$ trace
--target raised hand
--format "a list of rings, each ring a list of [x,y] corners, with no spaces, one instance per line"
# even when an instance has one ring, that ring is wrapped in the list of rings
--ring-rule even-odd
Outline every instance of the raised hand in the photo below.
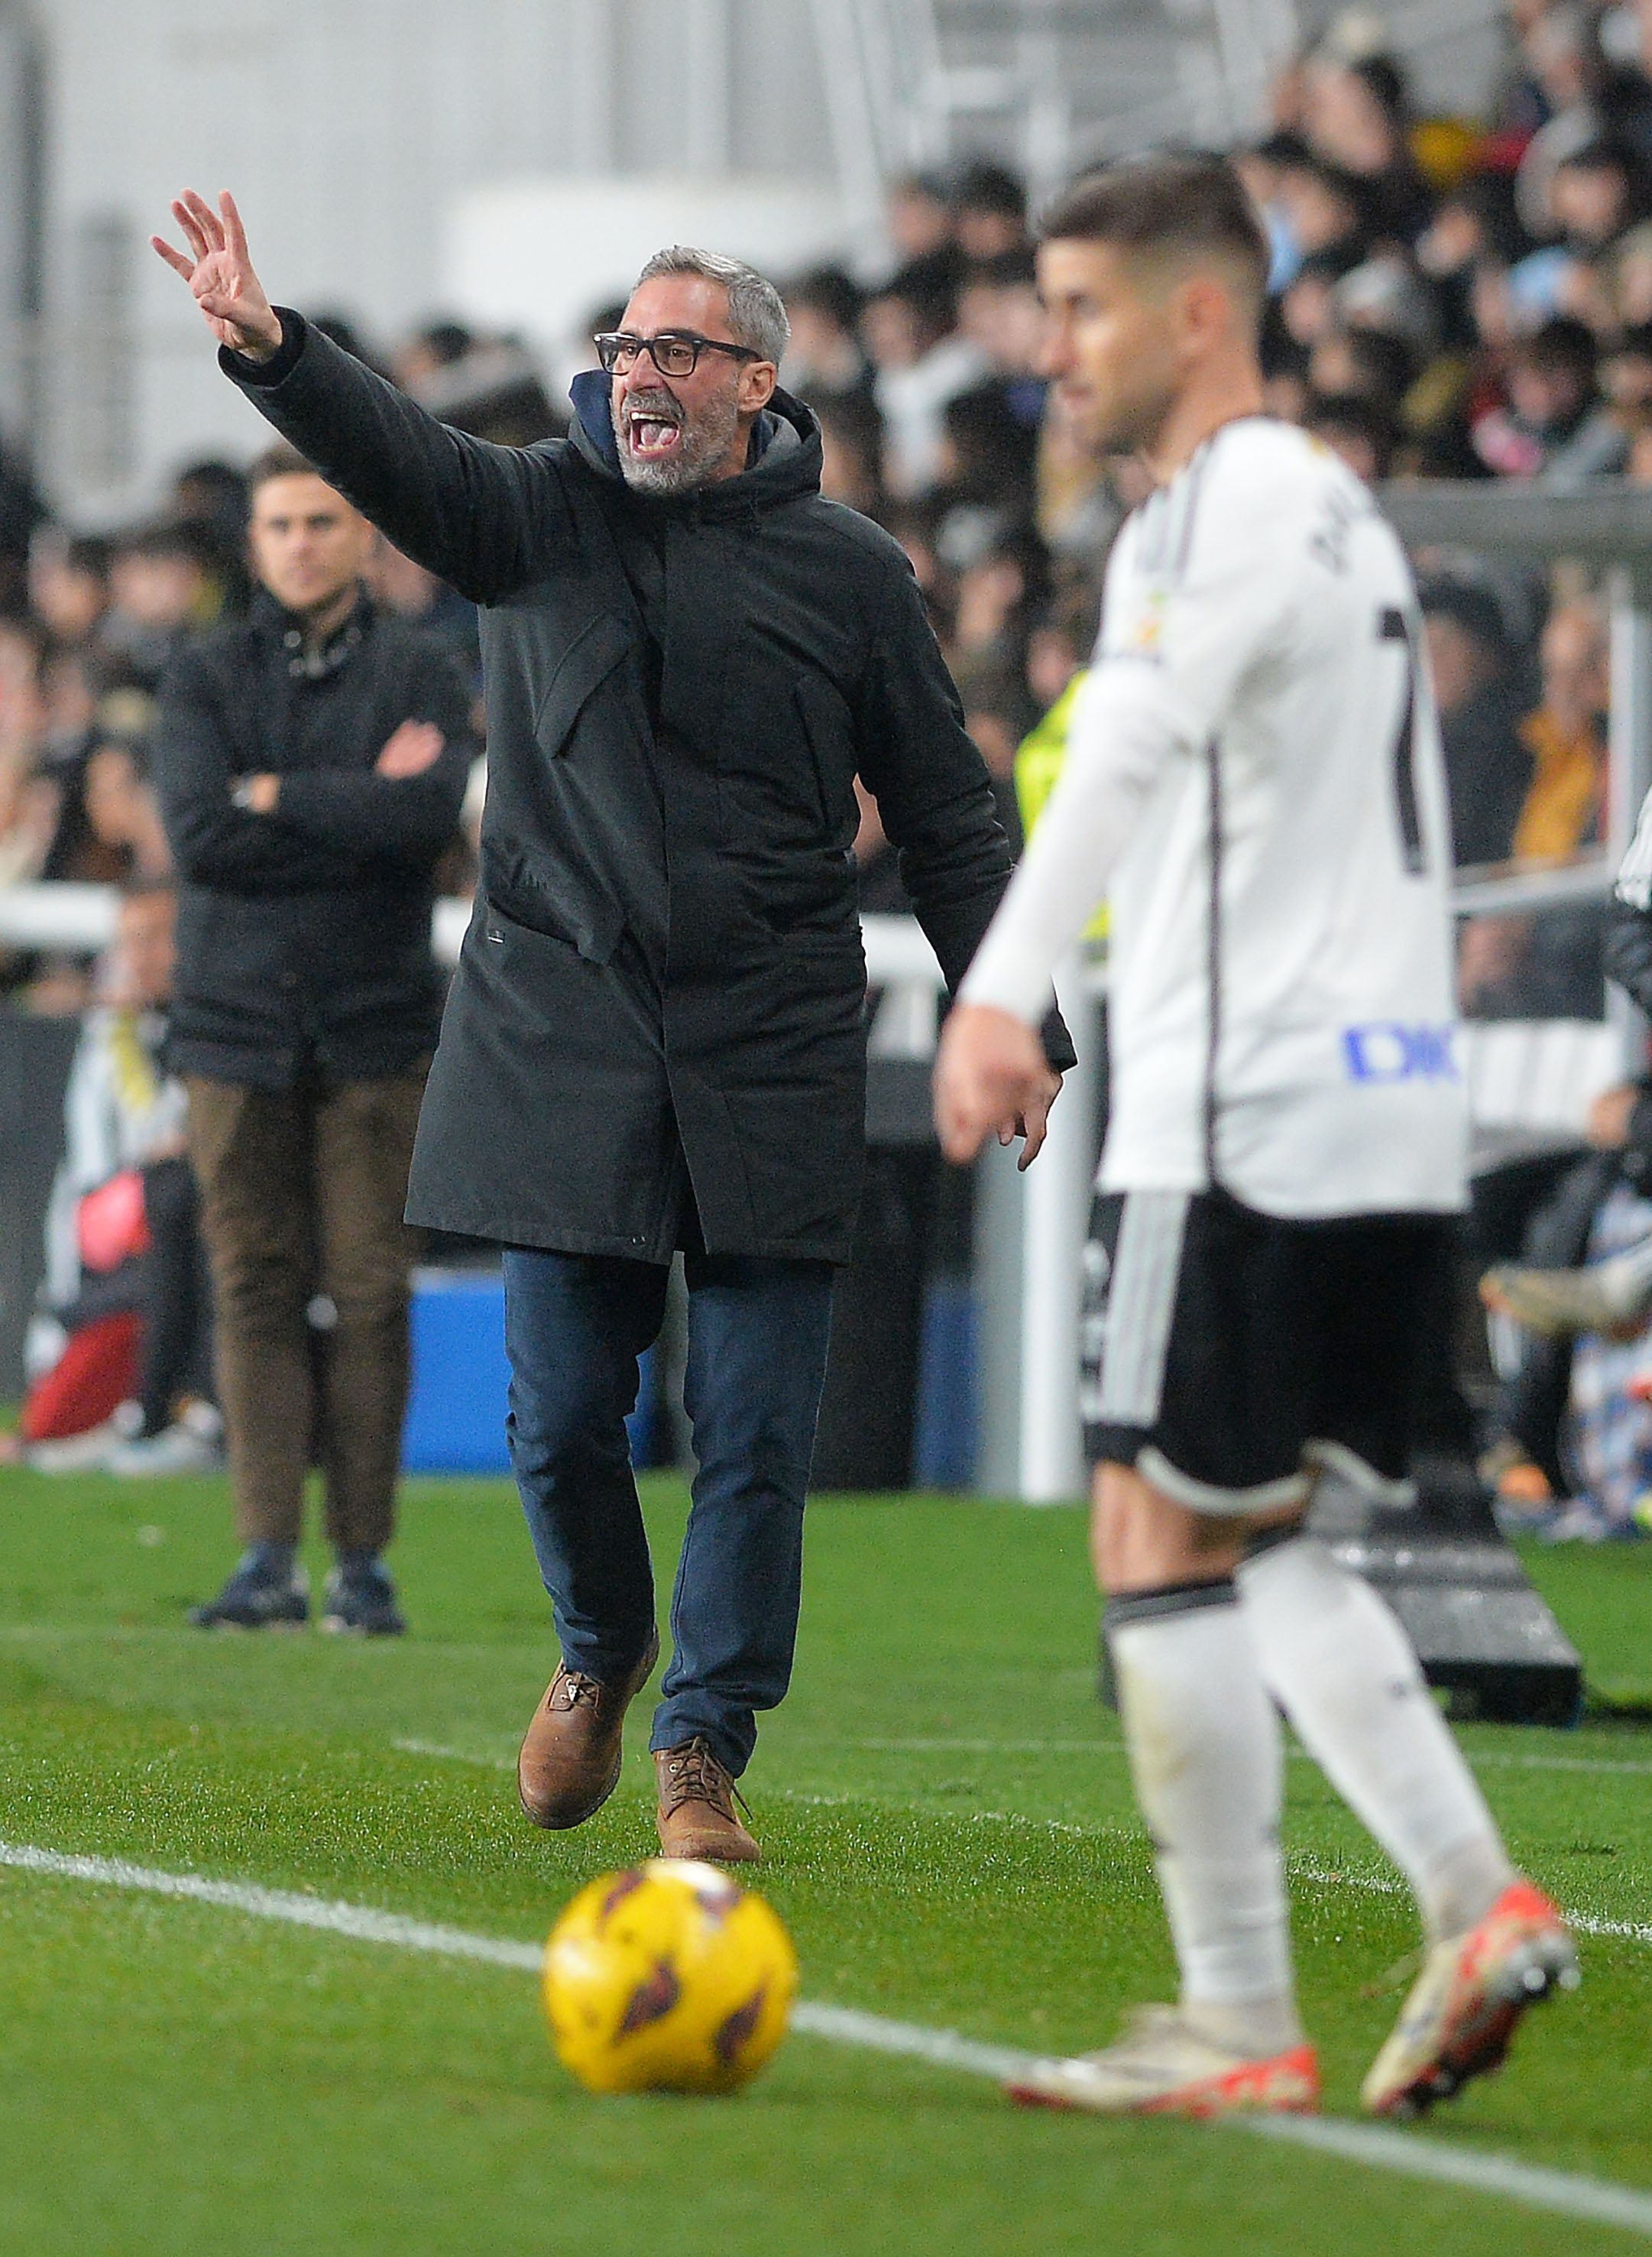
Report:
[[[267,361],[279,349],[282,328],[251,265],[244,227],[231,195],[222,192],[218,213],[197,193],[189,189],[170,207],[193,255],[180,251],[158,236],[151,237],[152,247],[188,285],[217,342],[254,361]]]

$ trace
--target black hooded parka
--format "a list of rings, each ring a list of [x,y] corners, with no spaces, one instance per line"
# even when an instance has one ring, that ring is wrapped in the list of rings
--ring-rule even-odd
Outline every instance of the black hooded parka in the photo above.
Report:
[[[577,380],[574,435],[518,450],[482,442],[443,426],[290,311],[280,309],[285,342],[270,363],[221,358],[270,421],[402,549],[481,605],[490,768],[478,891],[430,1079],[408,1194],[410,1220],[511,1244],[660,1262],[669,1258],[681,1221],[684,1167],[708,1252],[846,1261],[851,1249],[864,1156],[865,973],[855,899],[856,774],[874,795],[921,922],[955,988],[1006,887],[1011,862],[988,785],[903,552],[881,529],[820,495],[821,436],[809,410],[777,392],[742,474],[667,499],[632,492],[620,475],[604,376]],[[1056,1021],[1048,1037],[1057,1066],[1071,1059]]]

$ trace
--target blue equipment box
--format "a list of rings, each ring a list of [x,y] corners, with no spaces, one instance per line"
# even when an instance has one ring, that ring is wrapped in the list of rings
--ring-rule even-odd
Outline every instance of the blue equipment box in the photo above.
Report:
[[[505,1344],[503,1278],[496,1270],[428,1268],[414,1271],[411,1312],[412,1382],[401,1454],[404,1471],[496,1475],[510,1472],[506,1436],[509,1369]],[[653,1427],[651,1356],[644,1356],[639,1406],[627,1423],[634,1463],[647,1465]]]

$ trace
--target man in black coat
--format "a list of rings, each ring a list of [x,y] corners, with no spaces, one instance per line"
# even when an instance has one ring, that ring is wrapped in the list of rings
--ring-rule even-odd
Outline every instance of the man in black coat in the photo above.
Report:
[[[321,1435],[328,1534],[336,1553],[323,1616],[328,1627],[383,1635],[404,1625],[381,1555],[391,1536],[408,1370],[408,1241],[401,1216],[424,1077],[438,1029],[441,989],[430,942],[434,866],[455,832],[472,754],[463,673],[440,640],[373,608],[360,582],[375,540],[368,522],[284,442],[253,466],[250,547],[259,585],[250,614],[182,650],[163,683],[155,744],[155,782],[180,881],[175,995],[166,1055],[189,1092],[188,1139],[215,1290],[219,1383],[243,1559],[221,1593],[191,1617],[202,1628],[305,1620],[309,1603],[295,1555],[314,1434]],[[306,1310],[319,1294],[335,1312],[322,1353],[316,1357]]]
[[[491,753],[480,885],[419,1132],[409,1215],[505,1244],[513,1462],[564,1653],[518,1765],[523,1807],[541,1825],[575,1826],[601,1805],[618,1777],[622,1716],[655,1660],[652,1574],[622,1428],[637,1389],[636,1356],[658,1331],[673,1251],[685,1252],[690,1317],[686,1397],[700,1469],[673,1606],[674,1653],[653,1726],[667,1854],[754,1859],[731,1790],[755,1744],[755,1713],[783,1697],[796,1628],[804,1489],[826,1351],[832,1267],[849,1257],[864,1155],[865,974],[854,891],[855,775],[872,790],[949,982],[960,979],[1007,880],[1009,852],[904,555],[879,529],[819,495],[820,435],[810,413],[775,388],[787,321],[773,287],[737,262],[678,251],[650,261],[597,371],[576,381],[573,437],[514,450],[444,428],[263,294],[230,199],[216,212],[193,195],[173,207],[190,253],[155,245],[187,281],[222,346],[224,371],[401,548],[481,605]],[[1030,1157],[1070,1051],[1056,1022],[1048,1090],[1025,1125]]]

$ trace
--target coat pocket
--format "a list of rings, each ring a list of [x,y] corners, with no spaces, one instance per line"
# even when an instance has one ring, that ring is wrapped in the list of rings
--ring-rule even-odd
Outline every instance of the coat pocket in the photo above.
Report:
[[[632,637],[612,613],[597,617],[575,637],[554,667],[535,710],[534,735],[543,753],[554,758],[564,750],[582,710],[595,691],[630,652]]]
[[[593,965],[605,965],[611,959],[625,925],[623,912],[605,890],[565,867],[554,867],[525,853],[495,860],[484,849],[482,887],[490,912],[502,912],[506,923],[518,924],[540,937],[561,942]]]

